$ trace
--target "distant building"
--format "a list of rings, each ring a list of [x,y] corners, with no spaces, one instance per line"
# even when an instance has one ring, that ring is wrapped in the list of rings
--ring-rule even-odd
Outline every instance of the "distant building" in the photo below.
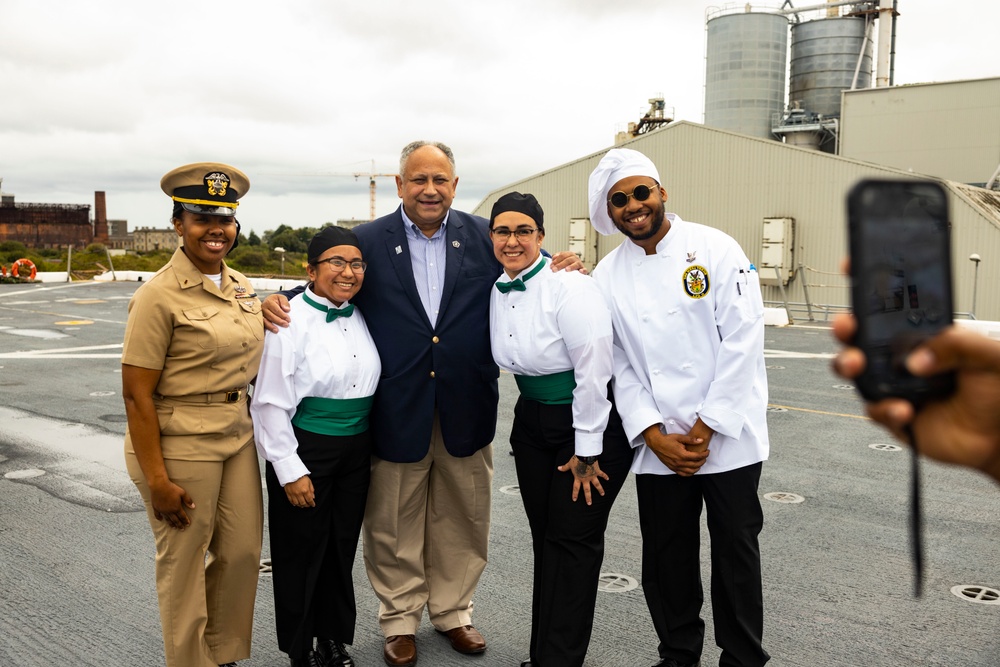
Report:
[[[986,186],[1000,173],[1000,77],[986,79],[953,81],[844,91],[840,151],[841,156],[981,187]]]
[[[90,205],[23,203],[15,203],[13,195],[3,194],[0,198],[0,242],[9,241],[17,241],[36,248],[52,248],[70,246],[85,247],[93,241],[93,227],[90,220]]]
[[[29,203],[16,203],[14,195],[3,193],[0,197],[0,242],[16,241],[35,248],[63,248],[68,246],[85,247],[93,243],[102,243],[113,249],[130,249],[132,245],[127,220],[108,220],[106,213],[105,193],[98,190],[95,194],[94,218],[90,219],[90,205]]]
[[[142,227],[132,232],[132,250],[139,252],[144,252],[167,249],[174,250],[180,246],[179,236],[173,228],[158,229]]]
[[[121,249],[130,250],[133,246],[132,236],[128,232],[128,220],[107,220],[108,232],[107,247],[114,249]]]
[[[366,219],[360,220],[352,218],[350,219],[338,219],[336,222],[336,226],[351,230],[352,230],[359,225],[370,221]]]

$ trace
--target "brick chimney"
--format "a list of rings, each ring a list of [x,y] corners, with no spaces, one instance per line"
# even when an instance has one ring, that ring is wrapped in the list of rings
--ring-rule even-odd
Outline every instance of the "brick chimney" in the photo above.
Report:
[[[104,191],[96,191],[95,196],[94,243],[108,243],[108,226],[106,208],[106,200]]]

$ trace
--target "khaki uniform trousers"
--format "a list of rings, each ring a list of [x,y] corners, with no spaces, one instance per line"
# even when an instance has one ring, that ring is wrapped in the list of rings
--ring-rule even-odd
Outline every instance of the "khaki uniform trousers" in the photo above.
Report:
[[[413,463],[392,463],[373,456],[369,491],[363,528],[364,558],[367,574],[380,603],[379,622],[385,636],[415,634],[420,625],[424,606],[434,627],[443,631],[472,623],[472,597],[487,562],[493,469],[492,444],[467,457],[454,457],[445,449],[439,423],[436,417],[428,453],[421,461]]]
[[[134,453],[126,452],[127,469],[145,502],[156,545],[156,580],[167,667],[212,667],[250,657],[254,605],[258,581],[263,524],[262,487],[256,449],[252,439],[229,459],[218,461],[188,461],[165,459],[168,475],[173,482],[185,489],[195,504],[195,509],[185,508],[192,524],[181,531],[155,519],[150,500],[150,491]]]

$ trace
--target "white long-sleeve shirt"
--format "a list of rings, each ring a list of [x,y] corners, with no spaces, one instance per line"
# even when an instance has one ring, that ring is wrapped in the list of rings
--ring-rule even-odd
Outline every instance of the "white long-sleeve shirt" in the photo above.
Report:
[[[291,422],[300,402],[307,397],[339,399],[363,398],[374,394],[381,371],[380,359],[361,312],[357,308],[351,317],[341,317],[328,324],[325,313],[303,301],[303,294],[326,307],[338,308],[333,303],[317,295],[309,289],[290,300],[291,325],[276,333],[267,333],[250,409],[253,420],[256,447],[260,455],[271,463],[282,486],[310,473],[297,453],[298,446]]]
[[[627,436],[637,450],[632,469],[635,473],[673,474],[644,443],[642,430],[657,423],[667,433],[688,433],[699,417],[716,432],[709,444],[710,455],[698,474],[719,473],[766,460],[770,449],[766,422],[767,386],[763,347],[764,332],[762,299],[758,273],[735,240],[717,229],[685,221],[673,214],[666,214],[672,227],[656,247],[656,254],[647,256],[643,249],[628,239],[601,261],[593,273],[612,311],[615,337],[615,397]]]
[[[526,290],[502,294],[494,289],[491,299],[491,340],[494,359],[500,367],[518,375],[537,376],[573,370],[576,383],[572,404],[576,454],[582,456],[601,454],[603,447],[603,434],[611,411],[606,389],[612,373],[613,362],[611,317],[600,291],[592,279],[578,272],[552,271],[546,266],[525,282]],[[521,278],[546,259],[541,256],[517,276]],[[509,278],[504,274],[497,282],[508,282]]]

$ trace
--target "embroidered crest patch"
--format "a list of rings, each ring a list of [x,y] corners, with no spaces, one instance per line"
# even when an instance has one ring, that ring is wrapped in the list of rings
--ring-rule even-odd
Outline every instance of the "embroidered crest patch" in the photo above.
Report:
[[[709,292],[710,284],[708,272],[704,267],[697,265],[693,265],[685,270],[683,274],[682,280],[685,291],[691,298],[702,298]]]
[[[220,172],[213,172],[206,175],[204,179],[207,190],[210,195],[224,197],[231,180],[227,174]]]

